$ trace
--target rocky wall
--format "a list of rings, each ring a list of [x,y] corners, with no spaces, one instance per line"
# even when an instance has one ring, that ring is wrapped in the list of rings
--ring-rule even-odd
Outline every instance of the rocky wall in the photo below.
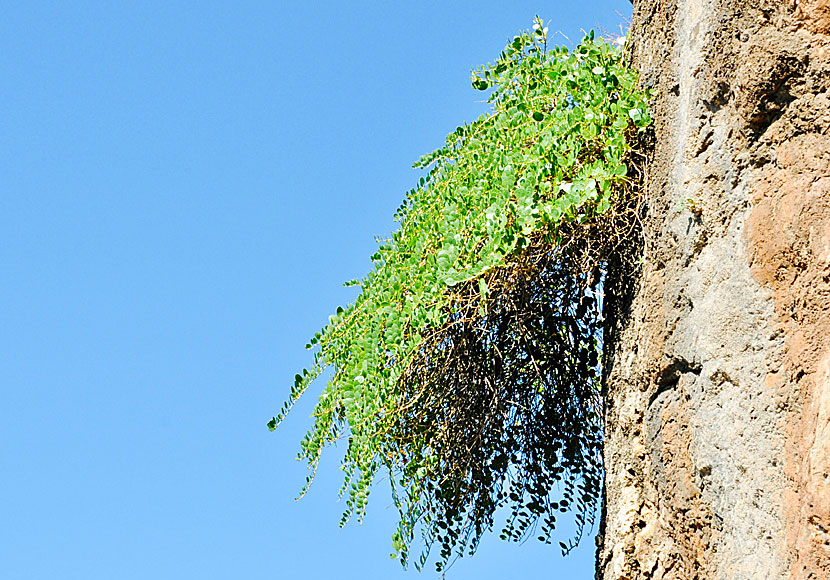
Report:
[[[636,0],[628,47],[643,84],[658,91],[652,105],[655,131],[648,142],[641,239],[631,268],[608,280],[608,316],[614,322],[607,361],[606,487],[596,577],[604,579],[689,579],[830,578],[830,35],[830,0],[801,0],[797,3],[756,0]]]

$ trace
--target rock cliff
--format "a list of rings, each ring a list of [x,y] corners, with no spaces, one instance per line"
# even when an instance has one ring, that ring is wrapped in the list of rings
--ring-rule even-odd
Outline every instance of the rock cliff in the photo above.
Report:
[[[608,283],[613,350],[607,360],[606,490],[596,576],[602,579],[830,579],[830,0],[800,0],[794,3],[765,0],[635,0],[629,47],[643,84],[658,90],[653,105],[654,133],[648,141],[641,244],[634,250],[641,259]]]

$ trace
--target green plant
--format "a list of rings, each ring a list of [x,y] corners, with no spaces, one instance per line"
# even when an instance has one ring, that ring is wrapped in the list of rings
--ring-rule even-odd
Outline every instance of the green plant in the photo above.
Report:
[[[682,211],[687,210],[693,215],[695,219],[699,219],[703,212],[703,208],[700,204],[697,199],[693,198],[685,198],[678,207],[678,211]]]
[[[314,424],[302,442],[300,456],[312,470],[301,493],[311,485],[323,448],[341,439],[348,441],[343,459],[345,510],[341,523],[364,515],[372,481],[380,469],[388,470],[401,520],[392,541],[405,564],[416,532],[420,529],[426,548],[416,565],[422,566],[432,545],[440,545],[439,571],[455,555],[474,551],[484,532],[492,528],[497,508],[511,509],[501,537],[519,540],[536,528],[541,541],[550,542],[558,513],[574,511],[579,536],[592,519],[601,484],[602,416],[600,394],[602,343],[602,277],[608,255],[630,226],[636,194],[630,143],[650,122],[645,95],[635,90],[636,74],[625,66],[621,52],[590,33],[574,51],[548,45],[547,29],[537,17],[532,30],[515,37],[496,61],[473,72],[473,87],[491,91],[492,112],[450,134],[442,147],[415,163],[426,172],[395,214],[400,229],[381,242],[365,279],[346,283],[361,288],[355,303],[339,309],[306,347],[314,350],[313,366],[297,375],[287,403],[268,425],[273,431],[313,380],[329,367],[333,372],[314,410]],[[564,552],[573,545],[560,542]]]

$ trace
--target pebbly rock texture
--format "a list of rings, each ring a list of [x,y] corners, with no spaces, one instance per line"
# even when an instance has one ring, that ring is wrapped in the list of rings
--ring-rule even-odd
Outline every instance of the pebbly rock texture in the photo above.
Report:
[[[606,491],[596,573],[599,579],[830,579],[830,0],[636,0],[629,47],[643,84],[658,90],[651,107],[655,122],[645,167],[643,234],[638,264],[607,283],[609,314],[614,323],[607,362]]]

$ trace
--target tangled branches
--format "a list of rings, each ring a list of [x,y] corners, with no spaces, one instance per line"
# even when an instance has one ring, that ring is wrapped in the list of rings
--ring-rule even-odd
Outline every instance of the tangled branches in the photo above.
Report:
[[[426,542],[441,544],[441,560],[446,562],[456,544],[473,552],[484,531],[492,526],[495,509],[510,504],[513,512],[502,533],[505,538],[521,539],[541,517],[543,521],[540,540],[549,541],[558,510],[566,511],[572,503],[581,518],[590,515],[601,484],[601,409],[598,360],[601,326],[598,280],[590,280],[590,273],[573,280],[562,264],[563,252],[555,246],[540,244],[527,250],[519,260],[490,277],[490,301],[486,312],[480,311],[477,284],[467,284],[453,301],[448,323],[431,334],[400,382],[405,403],[395,412],[399,422],[395,431],[416,439],[394,439],[398,462],[406,466],[403,482],[410,502],[419,504],[417,510],[409,506],[401,514],[428,514]],[[415,522],[403,518],[406,534],[412,534]],[[562,484],[561,497],[555,496],[557,482]],[[411,477],[424,466],[422,477]]]
[[[404,554],[420,525],[426,546],[440,545],[439,572],[455,556],[474,552],[484,532],[492,528],[496,511],[507,506],[510,514],[501,532],[501,538],[520,541],[535,531],[539,540],[550,544],[558,513],[574,512],[576,536],[559,544],[565,553],[578,543],[586,525],[592,524],[602,482],[602,439],[601,358],[603,338],[602,286],[605,262],[636,221],[636,193],[629,187],[616,198],[614,215],[559,232],[559,243],[551,243],[548,236],[537,234],[528,247],[505,266],[457,288],[447,308],[447,323],[425,334],[419,350],[400,379],[401,403],[393,414],[397,421],[387,453],[391,471],[398,472],[401,523],[397,537]],[[420,564],[425,562],[429,549],[421,555]]]

